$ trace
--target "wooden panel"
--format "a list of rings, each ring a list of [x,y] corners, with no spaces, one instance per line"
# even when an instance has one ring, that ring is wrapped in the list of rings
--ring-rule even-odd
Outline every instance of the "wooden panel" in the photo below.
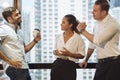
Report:
[[[14,0],[14,7],[18,9],[20,12],[21,6],[21,0]]]

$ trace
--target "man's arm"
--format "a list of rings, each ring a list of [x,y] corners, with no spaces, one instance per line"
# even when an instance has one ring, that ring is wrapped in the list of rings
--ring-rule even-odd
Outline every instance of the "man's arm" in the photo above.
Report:
[[[108,25],[108,27],[107,27],[98,34],[99,35],[94,36],[93,43],[101,47],[104,47],[107,42],[112,39],[112,36],[113,38],[115,34],[119,31],[119,27],[116,25]]]
[[[0,59],[1,59],[10,65],[16,68],[21,68],[21,66],[22,66],[20,61],[14,60],[9,59],[6,55],[5,56],[1,50],[0,52]]]
[[[80,33],[84,35],[90,42],[93,42],[94,35],[89,33],[89,32],[86,31],[86,25],[87,27],[86,23],[79,23],[77,27],[77,29],[79,32]]]
[[[8,63],[10,62],[10,59],[4,55],[2,51],[0,51],[0,59],[1,59]]]
[[[95,35],[91,34],[85,30],[82,30],[81,33],[82,34],[91,42],[93,43],[94,36]]]
[[[88,48],[87,54],[83,62],[78,65],[82,68],[86,68],[87,67],[87,63],[94,50],[95,49],[92,49]]]
[[[87,54],[85,58],[85,62],[89,62],[88,61],[94,50],[95,49],[88,48]]]
[[[25,46],[25,51],[26,53],[30,51],[34,46],[37,42],[38,41],[33,40],[33,41],[29,43],[29,44]]]
[[[40,33],[37,34],[37,35],[32,42],[31,42],[27,45],[23,46],[25,47],[25,51],[26,53],[31,50],[34,46],[41,38]]]
[[[108,41],[119,31],[119,27],[116,25],[111,25],[107,27],[103,30],[102,30],[100,34],[99,32],[99,34],[95,36],[96,35],[91,34],[85,30],[86,26],[86,24],[84,23],[80,23],[77,27],[78,30],[81,31],[81,35],[82,34],[91,42],[98,46],[104,47],[104,46],[107,42]]]

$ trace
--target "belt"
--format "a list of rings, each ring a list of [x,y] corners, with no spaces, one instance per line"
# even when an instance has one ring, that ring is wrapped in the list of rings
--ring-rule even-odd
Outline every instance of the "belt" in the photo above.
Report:
[[[98,59],[98,63],[101,63],[111,61],[115,60],[119,58],[120,58],[120,54],[119,56],[114,56],[106,58],[100,59]]]
[[[57,58],[57,60],[59,60],[63,62],[70,62],[75,63],[75,62],[70,60],[67,58]]]
[[[58,58],[56,59],[63,60],[70,60],[67,58]]]

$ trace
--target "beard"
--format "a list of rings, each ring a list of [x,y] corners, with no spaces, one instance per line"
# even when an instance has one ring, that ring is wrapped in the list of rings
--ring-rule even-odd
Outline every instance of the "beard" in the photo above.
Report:
[[[21,24],[22,20],[20,20],[15,23],[20,26],[21,26]]]
[[[20,27],[22,21],[21,21],[17,23]]]

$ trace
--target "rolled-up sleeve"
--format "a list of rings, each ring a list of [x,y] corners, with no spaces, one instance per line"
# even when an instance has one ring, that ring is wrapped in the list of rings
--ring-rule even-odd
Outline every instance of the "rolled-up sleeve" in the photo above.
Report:
[[[2,26],[2,28],[0,25],[0,41],[2,41],[7,35],[7,33],[4,28],[6,26]]]
[[[96,47],[93,43],[89,42],[88,48],[93,49],[97,48]]]
[[[107,42],[119,31],[119,29],[118,25],[112,24],[114,25],[111,25],[107,27],[98,34],[96,35],[94,35],[93,43],[98,46],[103,47],[104,47]]]
[[[78,44],[78,49],[77,53],[79,53],[84,56],[85,56],[85,44],[83,40],[81,39],[83,38],[79,39]]]

